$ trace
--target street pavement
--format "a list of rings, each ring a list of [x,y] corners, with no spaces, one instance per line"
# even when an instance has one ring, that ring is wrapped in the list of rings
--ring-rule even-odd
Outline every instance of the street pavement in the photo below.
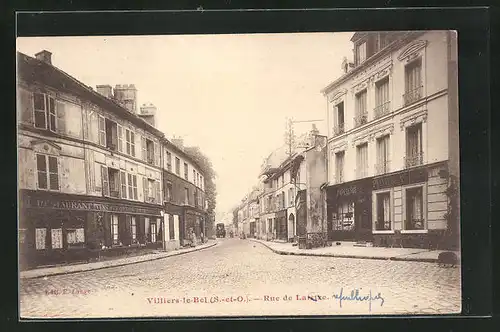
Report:
[[[279,255],[260,244],[249,240],[231,239],[222,239],[217,246],[188,254],[123,266],[41,278],[20,280],[20,314],[22,318],[75,318],[221,316],[329,315],[445,314],[459,313],[461,309],[460,269],[441,267],[434,263],[421,262]]]

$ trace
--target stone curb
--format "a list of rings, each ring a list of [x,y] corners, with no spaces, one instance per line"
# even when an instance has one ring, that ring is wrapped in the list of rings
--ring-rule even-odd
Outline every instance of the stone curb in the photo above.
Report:
[[[119,263],[120,264],[102,266],[94,268],[85,268],[80,270],[68,271],[64,271],[52,273],[47,273],[42,275],[36,276],[22,276],[22,273],[20,273],[20,279],[37,279],[46,277],[50,276],[65,275],[84,272],[104,269],[108,268],[117,267],[135,264],[142,263],[142,262],[158,260],[190,253],[210,248],[215,246],[219,243],[215,241],[215,243],[202,247],[187,251],[179,252],[164,256],[151,258],[139,261]]]
[[[433,258],[422,258],[402,257],[394,256],[390,257],[370,256],[348,255],[338,254],[324,254],[301,252],[291,252],[275,249],[263,242],[251,239],[251,241],[259,243],[272,251],[277,254],[284,255],[308,256],[321,257],[349,258],[360,259],[386,260],[399,261],[429,262],[430,263],[438,263],[438,260]]]

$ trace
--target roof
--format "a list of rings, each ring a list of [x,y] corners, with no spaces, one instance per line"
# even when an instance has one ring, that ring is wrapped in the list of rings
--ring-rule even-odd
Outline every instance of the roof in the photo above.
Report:
[[[107,111],[111,112],[120,117],[128,120],[138,126],[160,138],[165,136],[162,132],[155,128],[136,114],[132,113],[113,99],[108,98],[95,91],[90,87],[65,72],[54,66],[17,51],[18,74],[21,79],[30,82],[39,82],[58,90],[72,93],[82,98],[93,102]]]

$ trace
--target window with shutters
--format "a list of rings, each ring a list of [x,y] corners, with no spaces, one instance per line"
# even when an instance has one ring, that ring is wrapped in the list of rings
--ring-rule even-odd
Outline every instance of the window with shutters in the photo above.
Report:
[[[171,153],[167,151],[166,154],[167,171],[171,172],[172,170],[172,155]]]
[[[54,98],[44,93],[40,93],[34,92],[34,124],[35,128],[48,129],[51,131],[56,132],[57,128],[57,118],[56,111],[55,102]]]
[[[376,92],[375,99],[376,106],[374,111],[375,115],[375,119],[381,117],[389,113],[390,111],[389,88],[389,77],[384,78],[375,83],[376,88]]]
[[[175,168],[176,174],[180,176],[180,160],[177,156],[175,159]]]
[[[356,174],[358,179],[363,178],[368,176],[368,143],[364,143],[357,146],[357,165]]]
[[[106,122],[104,117],[100,115],[99,114],[98,123],[98,130],[99,136],[98,134],[99,139],[99,141],[98,139],[100,145],[105,147],[106,145]]]
[[[110,192],[109,196],[112,197],[116,198],[120,198],[120,192],[121,188],[120,183],[120,171],[116,169],[110,168],[108,168],[108,172],[109,186]]]
[[[423,187],[421,186],[412,188],[406,189],[406,204],[405,208],[406,212],[405,230],[421,230],[425,229],[425,222],[423,208]]]
[[[367,123],[368,119],[367,108],[367,90],[365,89],[356,94],[355,107],[355,116],[354,120],[355,124],[355,127],[357,127]]]
[[[188,164],[186,163],[184,163],[184,177],[187,181],[188,179],[188,171],[189,173]]]
[[[335,153],[335,181],[336,183],[340,183],[344,182],[345,179],[344,174],[344,158],[345,154],[344,150],[339,152]]]
[[[422,123],[418,123],[414,125],[406,128],[406,146],[405,167],[408,168],[418,166],[423,164],[422,138]]]
[[[118,149],[118,134],[117,123],[108,119],[105,119],[105,126],[106,144],[105,146],[109,149],[113,151],[117,151]]]
[[[36,154],[37,170],[37,183],[38,189],[58,191],[60,190],[59,182],[58,163],[57,157],[39,154]]]
[[[360,43],[355,46],[355,59],[356,65],[358,65],[365,61],[367,56],[367,46],[366,42],[361,42],[363,43]]]
[[[129,173],[128,175],[128,179],[127,183],[128,187],[128,198],[134,200],[138,200],[137,183],[137,175],[134,175]]]
[[[126,144],[126,148],[125,150],[128,155],[135,157],[135,135],[133,131],[129,129],[125,129],[125,136]]]
[[[123,146],[123,127],[121,125],[117,125],[118,146],[118,150],[119,152],[123,152],[124,151]]]
[[[102,190],[102,195],[105,196],[109,196],[109,180],[108,176],[109,176],[107,167],[105,166],[101,166],[101,172]]]
[[[389,172],[389,162],[390,164],[389,155],[389,141],[390,135],[386,135],[377,139],[377,156],[376,173],[379,174],[384,174]]]
[[[157,187],[159,187],[158,182],[152,179],[147,179],[147,189],[148,187],[147,194],[147,202],[153,203],[158,202],[159,202],[159,198],[157,202]]]
[[[155,146],[153,141],[149,139],[145,139],[146,143],[146,159],[147,163],[151,164],[155,164]]]
[[[405,66],[405,93],[403,96],[404,102],[404,106],[409,105],[419,100],[423,97],[423,87],[421,73],[422,63],[420,58],[413,61]]]
[[[161,182],[160,181],[156,181],[155,184],[155,199],[157,204],[161,204],[161,184],[160,186]]]
[[[121,193],[121,198],[127,198],[127,174],[123,171],[121,171],[120,174]]]

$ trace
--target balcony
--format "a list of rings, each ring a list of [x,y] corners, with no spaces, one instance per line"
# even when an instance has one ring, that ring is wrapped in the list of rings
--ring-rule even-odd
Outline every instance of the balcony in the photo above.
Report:
[[[391,221],[389,220],[376,220],[375,226],[375,230],[380,231],[384,231],[391,230]]]
[[[422,98],[423,90],[423,86],[420,86],[416,88],[408,91],[403,95],[403,98],[404,106],[410,105],[410,104],[414,103]]]
[[[368,175],[368,170],[365,166],[365,168],[360,168],[356,169],[356,177],[357,179],[361,179],[367,177]]]
[[[405,168],[409,168],[419,166],[423,164],[423,153],[421,152],[413,155],[409,155],[405,157],[404,156],[404,160]]]
[[[375,117],[376,119],[388,114],[389,114],[390,110],[390,101],[387,101],[375,107],[374,111]]]
[[[341,123],[335,126],[334,126],[333,130],[334,136],[337,136],[343,134],[345,131],[345,123]]]
[[[368,114],[365,112],[354,117],[354,121],[355,127],[358,127],[367,123],[368,121]]]
[[[390,171],[390,161],[388,160],[380,162],[376,164],[375,163],[376,174],[379,175],[387,173]]]

